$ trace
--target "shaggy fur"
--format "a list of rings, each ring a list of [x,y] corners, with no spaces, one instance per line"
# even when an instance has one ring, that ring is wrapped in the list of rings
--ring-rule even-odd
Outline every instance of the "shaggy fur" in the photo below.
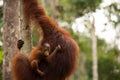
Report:
[[[51,18],[47,16],[45,12],[43,7],[40,5],[39,5],[37,0],[22,0],[23,2],[23,8],[26,21],[27,24],[30,24],[32,19],[33,20],[39,29],[40,27],[43,33],[43,38],[40,44],[38,44],[39,46],[36,47],[36,49],[32,50],[32,54],[31,52],[30,54],[30,58],[25,57],[23,54],[17,53],[12,59],[12,74],[14,79],[17,80],[64,80],[72,74],[75,70],[77,62],[77,58],[79,50],[79,48],[75,41],[71,38],[70,34],[65,30],[59,27],[58,26],[55,21],[51,19]],[[45,43],[46,43],[50,44],[51,48],[50,53],[54,50],[57,45],[60,45],[61,47],[61,49],[57,51],[58,52],[54,55],[52,57],[49,63],[44,60],[42,60],[39,64],[39,69],[43,71],[45,74],[45,75],[41,77],[41,76],[35,73],[32,69],[30,64],[33,59],[31,58],[35,57],[34,58],[37,56],[31,56],[37,52],[37,50],[40,50],[40,45],[43,45]]]

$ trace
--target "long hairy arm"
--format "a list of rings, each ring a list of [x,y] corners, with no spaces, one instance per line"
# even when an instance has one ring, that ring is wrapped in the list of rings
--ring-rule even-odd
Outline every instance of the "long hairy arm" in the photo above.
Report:
[[[46,15],[44,8],[40,5],[39,6],[38,0],[22,0],[23,5],[23,9],[25,20],[28,24],[29,23],[31,19],[37,21],[36,18],[41,16],[42,15]]]

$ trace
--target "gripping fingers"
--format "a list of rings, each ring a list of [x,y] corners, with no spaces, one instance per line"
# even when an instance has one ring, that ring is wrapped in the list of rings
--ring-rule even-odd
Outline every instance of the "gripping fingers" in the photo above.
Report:
[[[61,46],[59,45],[56,47],[59,49],[61,49]]]
[[[18,49],[21,49],[23,47],[24,41],[20,39],[20,40],[17,41],[17,45]]]

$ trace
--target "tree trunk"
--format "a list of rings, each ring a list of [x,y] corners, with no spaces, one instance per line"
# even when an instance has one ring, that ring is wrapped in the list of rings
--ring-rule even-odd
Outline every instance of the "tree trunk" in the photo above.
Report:
[[[17,39],[18,41],[19,35],[19,20],[18,11],[19,13],[18,8],[18,0],[10,1],[12,0],[4,0],[3,11],[3,23],[4,21],[3,26],[3,44],[4,50],[3,69],[3,80],[12,80],[11,75],[10,77],[11,72],[10,67],[10,61],[13,56],[17,51],[16,44]]]
[[[41,0],[42,4],[42,5],[46,10],[46,7],[45,0]]]
[[[57,21],[56,10],[55,6],[56,8],[55,3],[56,5],[56,0],[49,0],[51,11],[51,16],[54,20],[55,18],[55,21]]]
[[[92,29],[92,51],[93,65],[93,69],[92,67],[93,71],[93,80],[98,80],[98,70],[97,57],[97,41],[95,33],[95,19],[93,15]]]
[[[22,50],[23,53],[28,56],[32,49],[32,40],[31,29],[30,25],[25,23],[27,21],[25,21],[22,7],[23,5],[22,4],[22,0],[20,2],[20,27],[21,37],[24,42],[24,44]]]

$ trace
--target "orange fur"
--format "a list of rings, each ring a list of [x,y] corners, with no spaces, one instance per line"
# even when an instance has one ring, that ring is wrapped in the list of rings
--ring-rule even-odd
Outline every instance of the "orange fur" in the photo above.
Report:
[[[57,51],[57,53],[50,58],[50,63],[46,62],[48,61],[42,60],[39,64],[39,69],[45,72],[45,76],[40,77],[39,75],[38,75],[31,69],[30,62],[36,58],[37,57],[36,54],[37,50],[40,50],[40,46],[37,46],[30,54],[30,59],[27,58],[20,54],[16,54],[13,58],[12,63],[12,73],[14,76],[12,77],[16,80],[64,80],[72,74],[75,70],[77,63],[77,58],[79,50],[79,48],[77,44],[71,37],[69,33],[65,30],[59,27],[58,26],[55,21],[51,19],[51,18],[47,16],[42,6],[38,4],[38,1],[36,0],[22,0],[23,2],[23,8],[26,21],[26,23],[30,24],[32,19],[42,30],[43,34],[43,38],[41,42],[42,43],[37,45],[44,45],[42,44],[46,43],[50,44],[51,48],[50,53],[52,53],[57,45],[60,45],[61,47],[61,49]],[[23,70],[24,68],[24,73],[22,72]],[[20,61],[18,60],[21,59]],[[14,65],[15,64],[17,65]]]

